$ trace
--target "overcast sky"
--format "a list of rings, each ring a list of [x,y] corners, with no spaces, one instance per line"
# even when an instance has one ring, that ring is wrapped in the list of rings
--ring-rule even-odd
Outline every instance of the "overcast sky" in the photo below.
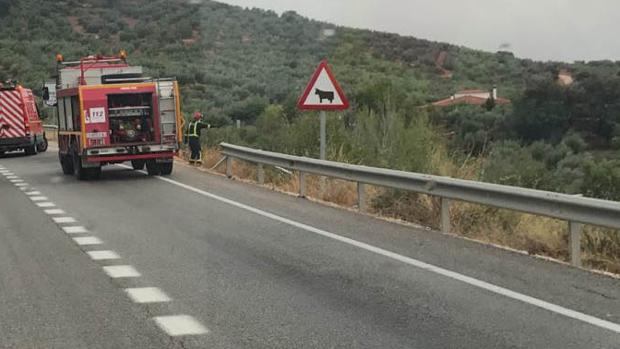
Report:
[[[293,10],[307,17],[347,26],[385,31],[456,44],[489,51],[496,51],[503,45],[518,56],[541,60],[558,60],[562,61],[610,59],[620,61],[620,0],[390,0],[218,0],[227,3],[248,7],[256,7],[274,10],[279,13],[288,10]]]

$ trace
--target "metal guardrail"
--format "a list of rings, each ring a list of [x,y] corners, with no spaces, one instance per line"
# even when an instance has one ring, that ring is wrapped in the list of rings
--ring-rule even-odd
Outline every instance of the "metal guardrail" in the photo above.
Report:
[[[406,190],[441,198],[441,231],[450,232],[450,200],[462,201],[517,211],[569,221],[569,251],[572,265],[581,266],[580,240],[583,223],[612,228],[620,229],[620,202],[616,202],[530,189],[407,172],[387,169],[334,162],[259,150],[225,143],[221,143],[222,152],[226,157],[226,175],[232,177],[232,158],[248,161],[258,166],[257,181],[262,184],[264,180],[263,164],[299,171],[299,195],[305,197],[305,173],[337,178],[358,183],[358,206],[361,212],[365,210],[365,190],[364,185],[368,184]]]

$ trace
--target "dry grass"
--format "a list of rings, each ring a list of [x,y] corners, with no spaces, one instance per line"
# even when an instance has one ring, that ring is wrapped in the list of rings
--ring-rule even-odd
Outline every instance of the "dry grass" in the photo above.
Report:
[[[568,225],[564,221],[462,202],[454,202],[451,207],[452,232],[470,239],[503,246],[568,262]],[[436,229],[439,227],[440,205],[439,199],[425,195],[370,186],[366,186],[368,212],[382,217],[398,219]],[[607,229],[587,226],[582,235],[582,257],[584,265],[596,269],[620,274],[620,232]],[[336,204],[345,207],[352,208],[357,206],[357,183],[311,175],[306,175],[306,195],[311,198]],[[272,168],[265,167],[265,185],[277,190],[294,193],[299,193],[299,178],[297,172],[291,175]],[[441,173],[460,178],[475,179],[475,167],[480,166],[481,162],[475,159],[461,166],[450,166],[438,156],[433,159],[444,167],[438,167]],[[240,161],[233,161],[233,175],[241,179],[256,180],[256,166]],[[221,153],[212,149],[206,149],[203,156],[203,167],[212,168],[221,158]],[[223,174],[226,167],[222,164],[216,171]]]
[[[511,211],[464,203],[455,203],[451,211],[455,233],[477,240],[501,245],[524,251],[534,255],[542,255],[566,261],[568,257],[567,223],[549,218],[519,213]]]

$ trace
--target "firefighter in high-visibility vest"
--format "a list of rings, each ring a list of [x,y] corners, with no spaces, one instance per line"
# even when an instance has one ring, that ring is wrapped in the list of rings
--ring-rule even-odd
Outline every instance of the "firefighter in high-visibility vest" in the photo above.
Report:
[[[189,163],[191,164],[195,163],[200,165],[202,162],[202,156],[200,138],[201,133],[202,129],[209,128],[210,125],[202,121],[203,115],[198,111],[193,114],[193,120],[189,123],[187,127],[186,140],[188,141],[191,152]]]

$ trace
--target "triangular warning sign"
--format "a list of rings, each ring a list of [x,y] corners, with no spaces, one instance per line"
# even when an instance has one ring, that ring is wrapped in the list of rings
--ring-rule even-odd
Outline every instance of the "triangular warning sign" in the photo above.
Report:
[[[328,65],[326,60],[323,60],[314,73],[304,92],[299,100],[297,105],[299,109],[306,110],[343,110],[349,108],[349,103],[340,86],[336,80]]]

